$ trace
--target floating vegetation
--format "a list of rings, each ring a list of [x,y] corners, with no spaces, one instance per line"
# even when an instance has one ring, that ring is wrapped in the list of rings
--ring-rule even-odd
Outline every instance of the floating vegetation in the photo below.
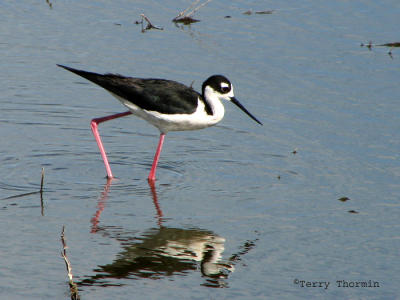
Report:
[[[367,44],[361,43],[360,47],[366,47],[370,49],[375,46],[376,47],[389,47],[393,48],[396,47],[400,47],[400,42],[387,43],[383,44],[373,44],[371,41]]]
[[[372,48],[373,47],[390,47],[388,54],[392,59],[392,52],[393,48],[398,47],[400,47],[400,42],[396,42],[380,44],[373,44],[370,40],[370,42],[366,44],[362,43],[361,44],[360,46],[363,47],[367,47],[370,51]]]
[[[342,202],[346,202],[350,200],[350,198],[345,196],[344,196],[342,197],[341,197],[338,199],[337,200]],[[348,213],[356,214],[360,213],[358,211],[354,210],[348,210]]]
[[[192,15],[201,8],[213,0],[207,0],[203,3],[195,7],[200,1],[201,0],[196,0],[187,8],[183,11],[178,14],[172,21],[175,23],[183,23],[184,25],[188,25],[194,23],[201,21],[200,20],[192,18]]]
[[[200,20],[189,17],[183,17],[181,18],[180,18],[176,20],[174,18],[173,22],[177,23],[181,23],[185,25],[189,25],[193,23],[200,22]]]
[[[378,46],[393,47],[391,48],[396,47],[400,47],[400,42],[396,42],[392,43],[388,43],[380,45],[376,45]]]
[[[261,11],[255,11],[254,14],[261,14],[259,15],[271,14],[275,12],[275,10],[265,10]],[[253,11],[251,10],[249,10],[244,12],[241,14],[248,15],[252,15],[253,13]]]
[[[142,21],[135,21],[135,24],[141,24],[142,26],[142,33],[143,33],[148,30],[152,29],[163,30],[163,28],[158,26],[153,25],[149,19],[149,18],[144,15],[145,14],[140,14],[141,20]],[[147,26],[144,28],[143,24],[145,20],[147,22]]]
[[[339,201],[344,202],[348,201],[351,199],[347,197],[342,197],[338,199]]]

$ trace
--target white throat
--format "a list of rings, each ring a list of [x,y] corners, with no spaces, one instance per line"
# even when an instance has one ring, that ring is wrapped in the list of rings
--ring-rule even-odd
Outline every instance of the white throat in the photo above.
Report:
[[[225,110],[223,105],[221,102],[221,98],[219,94],[214,91],[211,87],[207,86],[204,90],[204,101],[206,101],[211,108],[212,112],[212,116],[210,116],[216,123],[220,121],[223,118]]]

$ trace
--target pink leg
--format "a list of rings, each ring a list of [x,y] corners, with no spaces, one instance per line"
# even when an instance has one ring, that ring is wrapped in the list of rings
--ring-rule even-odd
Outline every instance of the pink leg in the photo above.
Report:
[[[133,114],[129,111],[126,112],[120,113],[103,117],[99,118],[96,118],[91,121],[91,128],[102,156],[105,166],[107,174],[107,178],[111,179],[113,176],[111,170],[106,153],[99,134],[98,129],[98,124],[102,123],[103,122]]]
[[[161,132],[159,142],[157,149],[152,166],[151,170],[148,177],[148,181],[153,182],[155,181],[156,177],[156,170],[159,159],[161,152],[164,140],[165,134]]]
[[[160,226],[162,225],[162,221],[163,213],[158,202],[158,199],[155,185],[155,181],[151,180],[148,180],[148,181],[151,191],[153,199],[153,202],[155,206],[157,212],[158,220],[158,225]]]

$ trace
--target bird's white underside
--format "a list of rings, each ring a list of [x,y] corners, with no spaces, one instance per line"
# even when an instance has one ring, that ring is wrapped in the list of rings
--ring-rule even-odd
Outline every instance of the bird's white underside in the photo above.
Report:
[[[204,103],[198,99],[197,109],[192,114],[163,114],[156,111],[143,110],[131,102],[112,93],[111,94],[130,110],[133,114],[145,120],[159,129],[161,133],[166,133],[169,131],[175,131],[196,130],[212,126],[221,121],[224,115],[224,107],[218,96],[213,89],[206,87],[205,91],[205,95],[212,110],[213,114],[211,115],[207,114]]]

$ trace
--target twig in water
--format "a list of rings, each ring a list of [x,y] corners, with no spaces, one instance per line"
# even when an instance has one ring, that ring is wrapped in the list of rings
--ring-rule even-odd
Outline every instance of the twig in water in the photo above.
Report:
[[[136,24],[142,24],[142,32],[145,32],[146,30],[155,29],[159,30],[163,30],[163,28],[161,27],[156,26],[152,24],[150,20],[144,14],[140,14],[141,18],[141,20],[140,22],[136,21]],[[147,23],[147,24],[146,28],[143,28],[143,21],[144,19]]]
[[[377,46],[382,47],[389,47],[393,48],[396,47],[400,47],[400,42],[387,43],[383,44],[373,44],[371,41],[367,44],[361,43],[360,47],[366,46],[364,47],[372,48],[374,46],[379,47]]]
[[[201,8],[210,2],[212,1],[210,0],[205,1],[203,4],[202,4],[195,8],[189,13],[185,16],[190,17],[192,15]]]
[[[41,215],[44,216],[44,210],[43,193],[44,177],[45,172],[44,171],[44,167],[42,167],[41,180],[40,189],[39,193],[40,192],[41,208]]]
[[[344,202],[345,202],[351,199],[347,197],[342,197],[337,200]]]
[[[390,47],[390,49],[388,53],[388,54],[392,59],[392,52],[393,48],[398,47],[400,47],[400,42],[387,43],[383,44],[373,44],[371,41],[367,44],[361,43],[360,47],[367,47],[370,51],[374,46],[377,47]]]
[[[390,47],[390,49],[388,53],[388,54],[393,60],[392,52],[393,48],[398,47],[400,47],[400,42],[396,42],[392,43],[386,43],[381,45],[377,45],[377,46],[381,46]]]
[[[266,14],[271,14],[275,12],[275,10],[264,10],[262,11],[255,11],[254,14],[261,14],[259,15]],[[244,12],[241,14],[248,15],[252,15],[253,13],[253,11],[251,10],[249,10]]]
[[[39,191],[36,191],[19,194],[17,195],[9,196],[5,198],[0,199],[1,200],[6,200],[23,197],[35,194],[40,194],[42,200],[43,193],[44,177],[44,168],[42,168],[41,180],[40,189]]]
[[[178,14],[179,15],[172,20],[174,21],[182,17],[186,14],[187,11],[197,4],[200,0],[197,0],[194,2],[187,8],[183,11]]]
[[[364,46],[367,47],[370,51],[373,45],[371,41],[367,44],[361,43],[361,45],[359,46],[364,47]]]
[[[41,207],[41,215],[44,216],[44,206],[43,195],[44,194],[40,193]]]
[[[76,284],[75,282],[74,284],[72,270],[70,262],[67,256],[66,249],[68,248],[66,244],[65,237],[65,226],[63,226],[61,234],[61,240],[63,247],[63,251],[62,249],[61,254],[64,259],[66,266],[67,271],[68,273],[70,290],[71,300],[79,300],[80,298],[78,292],[78,288]]]
[[[45,174],[44,167],[42,167],[41,176],[40,192],[41,194],[43,193],[44,177]]]
[[[183,23],[186,25],[197,22],[199,22],[199,20],[197,20],[191,17],[194,13],[207,4],[213,0],[207,0],[203,3],[196,7],[194,6],[197,5],[200,1],[201,0],[197,0],[190,5],[190,6],[183,11],[178,14],[172,21],[176,23]]]
[[[274,10],[266,10],[262,11],[256,11],[255,14],[270,14],[274,13]]]

